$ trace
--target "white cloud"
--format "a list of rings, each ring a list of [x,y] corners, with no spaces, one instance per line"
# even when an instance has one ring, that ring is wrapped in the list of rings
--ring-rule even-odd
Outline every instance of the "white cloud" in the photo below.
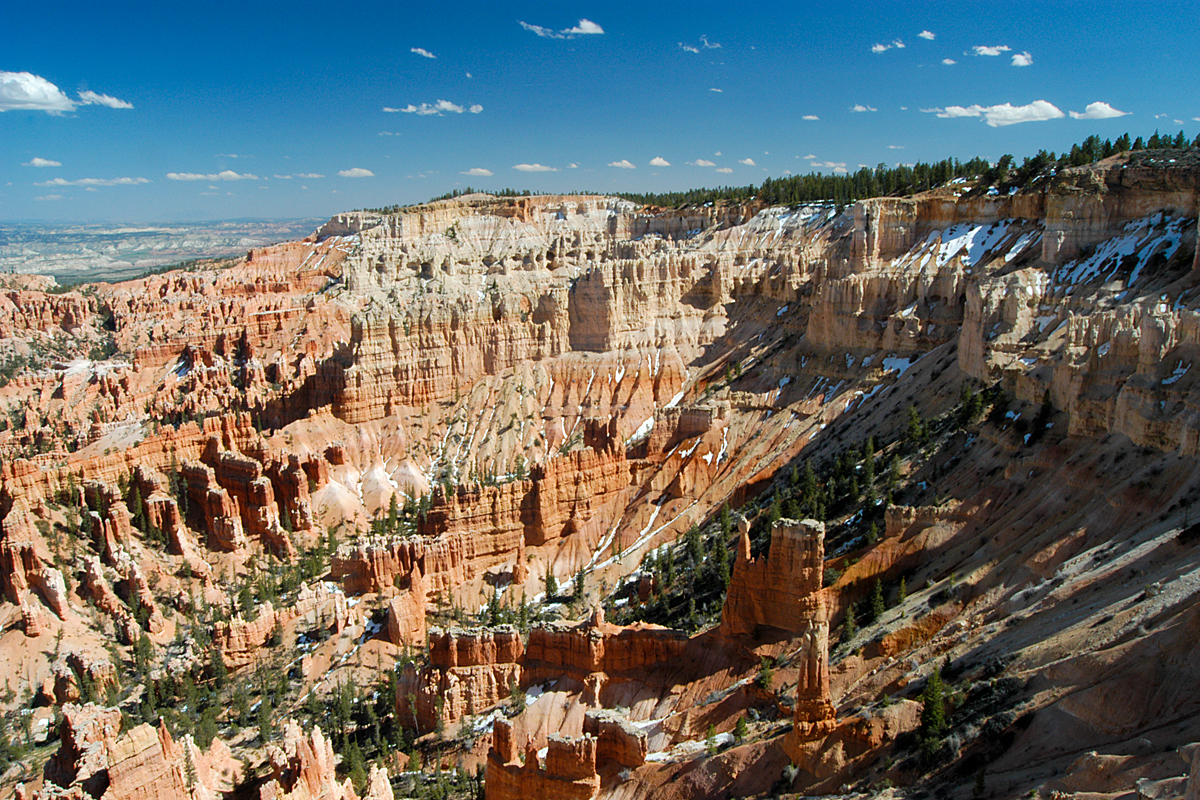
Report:
[[[373,177],[374,173],[367,169],[358,167],[348,169],[339,171],[337,175],[347,178],[356,178]]]
[[[100,94],[90,91],[82,91],[78,93],[80,100],[80,105],[102,105],[110,108],[119,109],[133,109],[133,104],[126,102],[105,94]]]
[[[102,179],[88,178],[69,181],[62,178],[57,178],[42,182],[35,183],[34,185],[47,187],[58,186],[109,186],[145,184],[151,182],[143,177],[133,178],[123,177],[112,179]]]
[[[437,58],[434,54],[427,50],[423,48],[417,47],[410,48],[410,52],[429,59],[435,59]]]
[[[578,168],[578,164],[573,162],[568,165],[568,168],[573,169],[574,169]]]
[[[722,152],[720,151],[718,151],[714,153],[715,158],[716,157],[720,157],[722,156]]]
[[[894,48],[899,49],[904,49],[906,46],[901,40],[897,39],[890,44],[886,44],[877,43],[871,47],[871,52],[876,53],[881,53]]]
[[[948,106],[944,109],[920,109],[927,113],[935,113],[942,118],[975,117],[984,119],[990,127],[1000,127],[1025,122],[1042,121],[1064,117],[1063,112],[1047,101],[1039,100],[1024,106],[1014,106],[1009,103],[985,107],[977,105],[965,106]]]
[[[898,150],[899,149],[904,149],[905,146],[893,145],[888,145],[888,149]]]
[[[746,158],[745,159],[741,159],[738,163],[748,166],[756,166],[756,164],[752,158]]]
[[[805,115],[801,118],[806,121],[819,121],[819,116],[809,114],[811,115]]]
[[[723,89],[713,87],[715,88],[710,88],[711,93],[712,92],[719,93],[723,93]]]
[[[536,163],[530,164],[526,164],[522,164],[514,165],[513,169],[524,172],[551,172],[558,171],[558,169],[553,167],[543,165]]]
[[[460,173],[466,175],[471,176],[488,177],[494,175],[491,171],[484,168],[480,168],[476,167]]]
[[[1012,66],[1017,67],[1021,67],[1030,66],[1033,62],[1031,54],[1027,51],[1012,55]]]
[[[999,46],[974,46],[972,50],[975,56],[999,56],[1001,53],[1010,51],[1011,47],[1004,45]]]
[[[623,160],[611,162],[607,165],[610,167],[614,167],[624,169],[636,169],[636,166],[627,160],[623,159]]]
[[[564,32],[570,35],[595,35],[604,33],[603,29],[598,24],[586,19],[580,19],[576,26]]]
[[[231,170],[225,170],[218,173],[201,174],[197,173],[169,173],[165,176],[170,180],[183,181],[226,181],[249,180],[259,180],[258,176],[251,174],[239,174]]]
[[[378,134],[381,136],[402,136],[403,134],[399,132],[382,131]]]
[[[944,65],[953,65],[957,63],[954,59],[948,58],[944,58],[941,63]]]
[[[803,157],[806,159],[815,159],[818,157],[814,154],[810,154]]]
[[[1089,120],[1115,118],[1126,115],[1131,112],[1125,112],[1117,110],[1107,103],[1103,102],[1094,102],[1087,105],[1083,113],[1073,111],[1069,112],[1071,118],[1076,119],[1085,119]]]
[[[276,179],[285,180],[289,180],[294,177],[291,175],[285,175],[275,174],[274,177]]]
[[[715,163],[704,159],[698,159],[692,163],[696,166],[705,167],[711,167],[715,166]]]
[[[662,167],[666,167],[671,164],[661,157],[656,157],[649,162],[650,166]]]
[[[42,168],[47,167],[60,167],[63,165],[59,162],[38,157],[33,157],[30,162],[24,162],[22,165]]]
[[[929,40],[933,40],[937,37],[934,33],[928,30],[924,30],[918,34],[918,37],[924,39]]]
[[[300,173],[298,174],[293,174],[285,175],[275,174],[273,178],[284,180],[290,180],[295,178],[304,179],[318,179],[326,177],[322,174],[308,173]]]
[[[825,162],[814,162],[810,164],[811,167],[818,168],[824,168],[831,169],[835,171],[846,171],[847,162],[835,162],[827,161]]]
[[[722,49],[721,43],[711,42],[706,35],[701,35],[699,45],[691,45],[680,42],[678,45],[684,51],[695,54],[699,54],[702,49]]]
[[[91,105],[101,105],[118,109],[132,109],[132,104],[110,96],[90,91],[78,92],[79,100],[71,100],[56,85],[41,77],[27,72],[10,72],[0,71],[0,112],[15,110],[43,111],[56,115],[72,111],[78,106]]]
[[[12,110],[27,110],[44,111],[54,114],[72,111],[77,104],[60,91],[57,86],[43,78],[27,72],[0,72],[0,112]]]
[[[63,196],[58,194],[52,194],[48,195],[35,197],[35,201],[54,201],[63,199]]]
[[[733,172],[732,168],[726,167],[720,167],[715,170],[716,172],[721,173],[727,174]]]
[[[439,99],[435,104],[422,103],[418,106],[410,104],[403,108],[384,107],[383,111],[389,113],[412,113],[420,116],[435,115],[439,116],[448,113],[462,114],[465,110],[463,106]],[[483,110],[481,105],[471,105],[469,113],[478,113]]]
[[[540,26],[530,24],[519,20],[519,24],[526,30],[535,33],[538,37],[554,39],[572,39],[582,35],[597,35],[605,33],[601,26],[587,19],[580,19],[576,26],[558,31]]]
[[[860,104],[856,104],[849,110],[855,113],[870,112],[874,112],[878,110],[876,108]]]

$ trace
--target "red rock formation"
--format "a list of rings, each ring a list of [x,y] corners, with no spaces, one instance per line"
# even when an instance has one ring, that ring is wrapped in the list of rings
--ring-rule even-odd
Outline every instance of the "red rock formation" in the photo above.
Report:
[[[200,509],[208,537],[209,547],[230,552],[241,550],[247,545],[238,504],[218,482],[212,468],[202,463],[184,460],[181,472],[187,483],[189,496],[192,505]]]
[[[648,740],[645,732],[632,725],[620,714],[614,711],[593,709],[586,712],[584,723],[584,733],[591,736],[597,740],[596,762],[601,770],[614,765],[618,768],[634,769],[645,763],[648,752]]]
[[[495,630],[432,630],[429,637],[430,664],[419,670],[411,666],[400,676],[397,697],[398,710],[401,719],[415,719],[420,731],[432,730],[440,718],[443,723],[451,723],[467,715],[478,714],[508,697],[513,686],[521,683],[521,662],[524,652],[520,634],[513,628],[502,628]]]
[[[123,641],[130,644],[138,640],[141,634],[141,630],[129,609],[117,596],[104,574],[104,569],[98,556],[91,556],[87,561],[83,585],[84,590],[100,610],[112,618]]]
[[[620,514],[626,504],[629,473],[623,444],[619,438],[617,420],[613,419],[605,426],[590,420],[585,428],[585,448],[536,466],[531,470],[532,485],[528,502],[533,517],[525,529],[525,545],[539,545],[578,533],[597,541]]]
[[[828,655],[828,614],[822,586],[824,524],[813,520],[780,519],[774,523],[769,554],[752,560],[748,533],[744,530],[722,613],[720,633],[725,638],[748,637],[767,628],[793,635],[799,643],[797,684],[793,731],[788,742],[807,742],[827,735],[836,726],[836,713],[831,700]]]
[[[50,704],[59,706],[80,701],[82,696],[80,681],[81,677],[88,681],[94,694],[98,696],[103,695],[109,686],[118,684],[116,669],[108,659],[96,659],[81,653],[73,652],[58,660],[52,665],[52,674],[45,679],[40,688],[40,697]]]
[[[61,571],[39,560],[33,542],[5,541],[0,544],[0,581],[3,585],[4,595],[11,602],[22,607],[32,601],[28,596],[29,590],[36,590],[41,597],[43,603],[62,620],[67,620],[71,612],[65,582]]]
[[[281,515],[287,514],[291,529],[295,531],[306,531],[313,529],[313,518],[309,488],[310,473],[321,474],[324,463],[320,458],[311,458],[304,461],[297,454],[288,454],[285,460],[275,460],[268,464],[267,473],[271,479],[279,505]],[[327,473],[324,481],[312,479],[317,488],[327,482]]]
[[[183,550],[180,541],[183,523],[176,500],[170,495],[170,483],[163,474],[144,465],[138,465],[134,472],[134,480],[139,489],[144,506],[147,524],[166,535],[172,554],[183,555]]]
[[[269,601],[257,607],[254,619],[248,620],[239,615],[228,621],[217,622],[214,631],[213,640],[227,666],[232,669],[240,668],[257,660],[261,655],[261,651],[275,631],[303,617],[315,624],[323,624],[337,633],[353,622],[360,621],[359,611],[350,609],[343,594],[326,590],[324,583],[319,583],[313,588],[306,586],[299,591],[294,601],[285,608],[275,609]]]
[[[557,624],[531,629],[525,650],[522,679],[525,686],[568,676],[586,685],[596,683],[592,676],[602,675],[604,680],[620,680],[636,674],[642,674],[653,666],[677,657],[683,653],[687,644],[687,637],[680,632],[644,623],[623,627],[605,623],[602,609],[597,609],[592,619],[579,625]]]
[[[127,566],[126,579],[131,603],[144,613],[146,618],[146,628],[152,634],[159,634],[165,627],[165,621],[158,607],[151,589],[141,570],[136,562],[130,561]]]
[[[208,798],[230,790],[242,771],[224,744],[216,739],[207,754],[197,749],[188,736],[181,742],[174,741],[164,724],[156,728],[145,723],[122,733],[120,710],[103,708],[90,704],[83,706],[69,704],[64,707],[60,749],[45,766],[45,783],[37,795],[37,800],[68,798],[75,800],[125,800],[130,797],[148,800],[178,800],[185,797]]]
[[[331,745],[316,726],[306,735],[294,719],[284,722],[282,740],[278,745],[270,745],[267,750],[267,757],[272,772],[271,777],[259,790],[259,800],[358,800],[349,778],[339,782],[336,777],[336,759]],[[366,800],[391,800],[392,794],[386,770],[372,767]]]
[[[389,602],[387,624],[388,640],[397,646],[423,646],[426,638],[426,595],[420,569],[418,566],[409,573],[409,585],[400,587],[401,591]]]
[[[240,511],[244,529],[248,534],[260,538],[265,546],[281,558],[290,559],[296,556],[295,545],[280,525],[273,487],[270,479],[263,475],[263,467],[260,462],[248,456],[220,449],[220,442],[214,437],[209,440],[203,457],[204,463],[212,468],[216,481],[232,497],[235,507]]]
[[[20,608],[23,629],[26,636],[32,638],[38,637],[47,631],[48,624],[41,606],[33,603],[26,597],[22,597],[18,604]]]
[[[769,552],[764,558],[752,559],[748,532],[743,530],[722,613],[721,634],[726,637],[739,637],[751,635],[761,626],[795,634],[807,629],[808,619],[814,617],[816,606],[814,595],[822,589],[824,557],[824,524],[813,520],[796,521],[787,519],[774,522]]]
[[[84,490],[87,506],[99,510],[94,512],[92,530],[97,549],[105,563],[114,566],[117,562],[119,549],[134,538],[132,523],[132,516],[118,487],[100,480],[92,480],[84,483]]]
[[[493,742],[488,754],[485,788],[487,800],[588,800],[599,790],[600,780],[596,770],[597,742],[590,734],[574,739],[552,734],[548,741],[545,767],[540,764],[536,749],[531,745],[526,749],[524,765],[519,762],[510,724],[506,720],[498,719],[493,729]]]
[[[402,593],[420,591],[424,597],[392,600],[396,621],[395,640],[420,641],[423,629],[415,620],[428,602],[436,598],[446,601],[456,597],[461,587],[494,567],[509,564],[515,583],[521,584],[528,573],[524,555],[526,545],[540,545],[574,535],[589,543],[597,541],[623,510],[629,478],[623,449],[615,436],[616,424],[587,425],[587,449],[573,452],[532,469],[533,479],[491,486],[461,487],[448,495],[436,487],[430,509],[418,526],[419,537],[340,550],[331,563],[331,576],[353,594],[397,589]]]

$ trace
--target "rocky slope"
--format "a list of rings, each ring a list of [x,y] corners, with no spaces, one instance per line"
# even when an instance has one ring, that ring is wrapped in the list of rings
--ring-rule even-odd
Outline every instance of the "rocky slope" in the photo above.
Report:
[[[707,797],[797,792],[938,792],[1016,797],[1032,790],[1171,798],[1196,791],[1190,744],[1200,739],[1193,691],[1199,563],[1189,511],[1199,489],[1200,421],[1192,365],[1200,350],[1195,167],[1119,156],[1003,197],[955,184],[911,199],[879,198],[840,208],[719,207],[654,213],[605,197],[458,198],[387,215],[340,214],[303,241],[253,250],[241,263],[56,294],[29,280],[0,296],[0,349],[14,366],[0,396],[7,411],[0,437],[0,612],[12,718],[3,783],[27,796],[247,793],[317,798],[473,790],[467,771],[482,769],[488,797]],[[945,727],[929,723],[930,684],[945,682]]]

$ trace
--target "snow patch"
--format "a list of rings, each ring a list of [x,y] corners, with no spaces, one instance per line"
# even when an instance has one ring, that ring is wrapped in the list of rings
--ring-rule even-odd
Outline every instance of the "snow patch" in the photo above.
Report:
[[[1177,363],[1171,376],[1162,380],[1162,385],[1172,385],[1182,378],[1190,370],[1191,364],[1189,363],[1185,365],[1181,359]]]

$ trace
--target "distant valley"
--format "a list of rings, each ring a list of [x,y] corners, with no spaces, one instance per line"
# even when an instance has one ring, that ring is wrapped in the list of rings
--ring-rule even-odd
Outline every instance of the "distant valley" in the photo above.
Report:
[[[304,237],[325,220],[311,219],[286,220],[238,220],[199,222],[142,224],[96,223],[51,224],[41,223],[0,223],[0,274],[51,274],[61,283],[123,280],[142,274],[149,268],[195,259],[242,255],[251,248]]]

